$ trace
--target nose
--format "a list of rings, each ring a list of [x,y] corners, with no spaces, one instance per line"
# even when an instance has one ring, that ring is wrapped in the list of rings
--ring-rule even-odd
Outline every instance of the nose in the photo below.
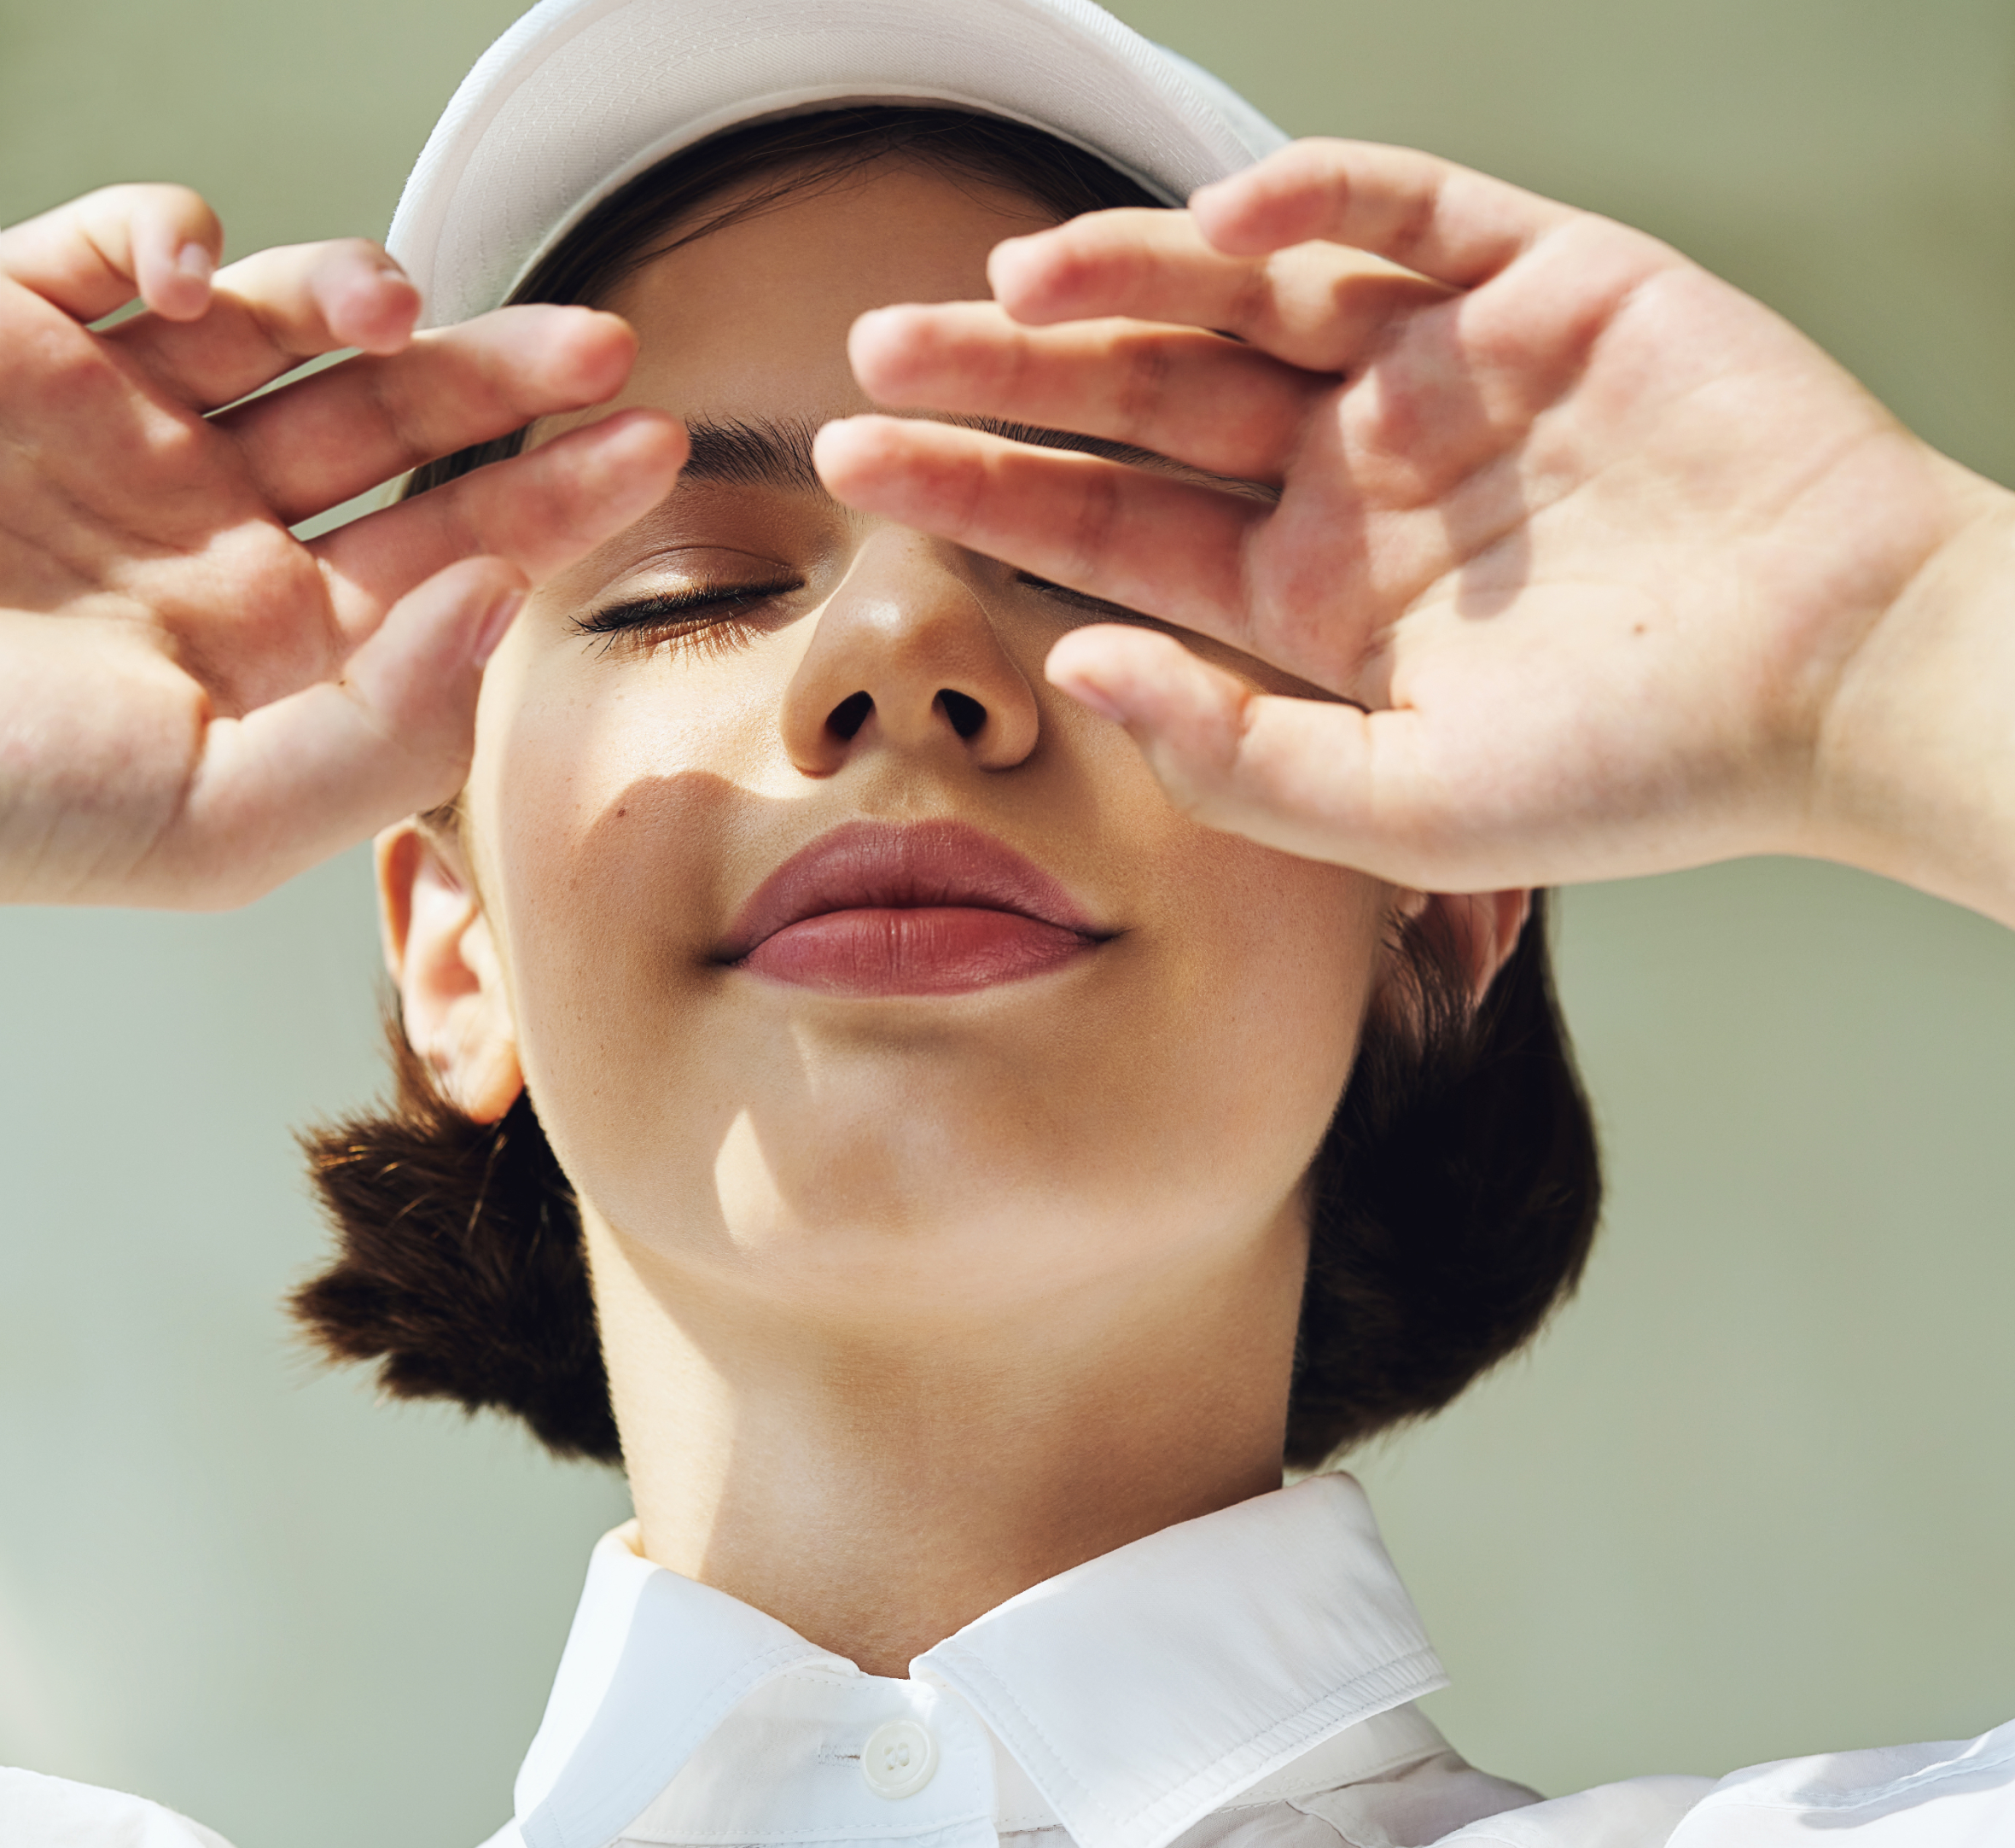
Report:
[[[785,695],[782,728],[791,761],[805,775],[830,776],[862,752],[882,747],[935,756],[989,770],[1010,769],[1028,758],[1040,732],[1039,707],[1032,683],[1008,651],[969,559],[943,542],[892,527],[871,533],[858,550],[845,578],[818,615],[812,639]]]

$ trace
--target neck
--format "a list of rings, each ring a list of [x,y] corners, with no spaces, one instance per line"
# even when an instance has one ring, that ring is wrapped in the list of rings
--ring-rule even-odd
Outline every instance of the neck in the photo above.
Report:
[[[1285,1214],[1240,1250],[1097,1282],[983,1316],[914,1317],[914,1298],[857,1317],[760,1301],[733,1281],[671,1271],[590,1216],[590,1252],[612,1393],[647,1558],[757,1606],[871,1674],[902,1676],[914,1657],[1020,1590],[1146,1534],[1278,1487],[1304,1247],[1296,1215]]]

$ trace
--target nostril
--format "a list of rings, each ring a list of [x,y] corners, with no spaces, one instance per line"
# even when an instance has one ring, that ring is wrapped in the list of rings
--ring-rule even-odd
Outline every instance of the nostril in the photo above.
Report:
[[[987,717],[986,708],[980,702],[952,689],[941,689],[937,695],[937,699],[956,733],[962,739],[969,739],[976,735],[984,726]]]
[[[856,691],[837,704],[829,715],[826,723],[828,730],[844,741],[850,741],[859,732],[873,709],[873,701],[866,691]]]

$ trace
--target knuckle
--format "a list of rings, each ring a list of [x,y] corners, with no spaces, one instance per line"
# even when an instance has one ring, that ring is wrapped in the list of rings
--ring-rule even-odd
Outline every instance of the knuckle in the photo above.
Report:
[[[949,534],[956,539],[969,536],[978,532],[993,482],[983,461],[975,454],[959,454],[941,458],[925,478],[930,496],[943,510]]]
[[[1120,487],[1115,473],[1102,466],[1086,470],[1071,538],[1070,555],[1074,575],[1082,578],[1093,576],[1104,559],[1121,516]]]
[[[993,395],[995,404],[1010,407],[1027,401],[1032,387],[1037,385],[1037,343],[1017,329],[999,347]]]
[[[1174,359],[1163,341],[1151,335],[1133,340],[1123,356],[1114,408],[1116,434],[1124,441],[1156,433],[1168,394]]]
[[[1126,280],[1133,266],[1123,255],[1089,243],[1080,237],[1061,239],[1053,248],[1045,265],[1047,293],[1060,303],[1071,304],[1092,298],[1116,279]]]
[[[1197,819],[1208,821],[1221,807],[1225,766],[1208,758],[1199,758],[1193,751],[1179,748],[1173,741],[1156,735],[1150,743],[1147,753],[1150,762],[1169,802],[1180,812]]]
[[[1427,247],[1437,224],[1441,207],[1441,184],[1438,179],[1435,184],[1405,190],[1398,196],[1385,248],[1394,260],[1409,267],[1418,267],[1412,260]]]
[[[424,426],[428,420],[414,417],[414,408],[407,395],[393,388],[384,367],[354,359],[346,363],[354,394],[352,404],[370,432],[365,442],[402,454],[424,454],[432,432]]]
[[[1227,328],[1244,338],[1265,346],[1269,336],[1277,331],[1278,318],[1274,260],[1271,259],[1243,266],[1232,286],[1226,306]]]
[[[1090,214],[1071,221],[1048,234],[1043,267],[1045,293],[1063,305],[1130,300],[1154,275],[1158,259],[1153,221],[1168,214],[1143,208],[1126,208]]]

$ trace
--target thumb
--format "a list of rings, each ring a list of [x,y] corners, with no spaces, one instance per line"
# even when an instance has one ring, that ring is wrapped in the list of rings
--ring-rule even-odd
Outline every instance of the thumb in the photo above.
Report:
[[[1365,712],[1353,705],[1261,694],[1162,633],[1115,626],[1093,626],[1071,632],[1052,648],[1045,670],[1052,685],[1127,729],[1173,802],[1204,824],[1305,857],[1350,865],[1397,883],[1438,889],[1446,868],[1424,852],[1418,830],[1395,826],[1402,813],[1418,809],[1411,790],[1394,785],[1390,727],[1405,725],[1410,714]],[[1388,747],[1374,776],[1374,752],[1382,743]]]
[[[469,766],[481,667],[524,600],[527,580],[508,561],[489,557],[463,560],[431,576],[393,605],[373,635],[350,657],[341,680],[318,683],[236,720],[213,721],[182,812],[156,851],[180,902],[222,907],[244,902],[405,814],[438,804],[457,791]]]

